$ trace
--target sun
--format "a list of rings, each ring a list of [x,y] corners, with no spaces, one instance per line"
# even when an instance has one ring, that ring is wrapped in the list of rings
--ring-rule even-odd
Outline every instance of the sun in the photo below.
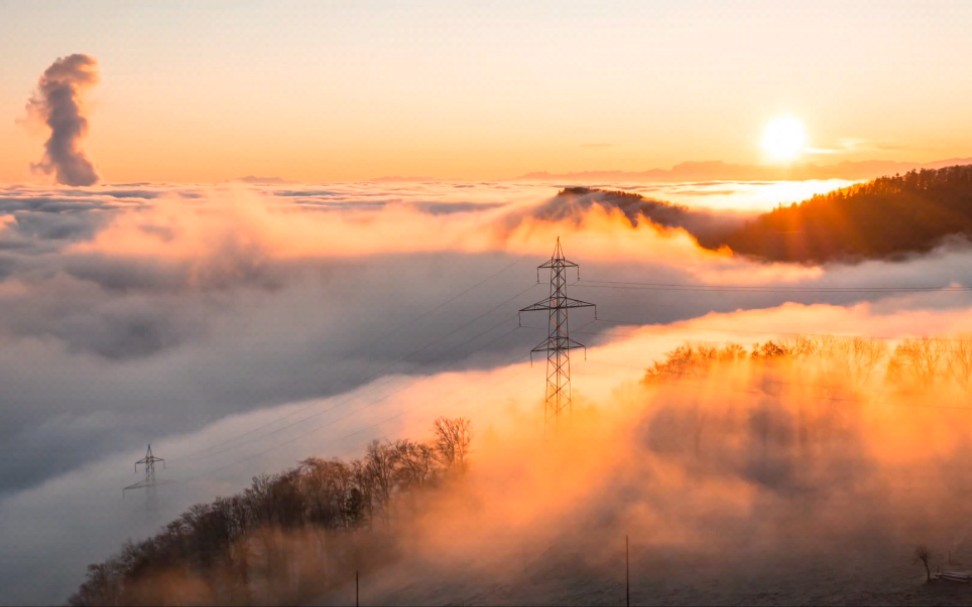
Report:
[[[777,163],[789,163],[795,161],[805,150],[807,143],[806,133],[802,121],[792,116],[780,116],[770,121],[765,127],[761,141],[761,146],[768,160]]]

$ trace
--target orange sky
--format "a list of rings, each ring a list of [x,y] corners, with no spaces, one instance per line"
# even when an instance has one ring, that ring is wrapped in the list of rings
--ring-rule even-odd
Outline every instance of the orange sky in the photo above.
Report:
[[[45,130],[23,125],[24,107],[42,71],[57,58],[79,51],[98,58],[102,82],[90,91],[86,110],[91,126],[85,149],[105,181],[215,181],[253,174],[297,180],[352,180],[391,175],[467,179],[507,178],[531,171],[644,170],[690,160],[760,163],[759,141],[763,127],[777,115],[790,114],[804,121],[813,153],[802,160],[819,164],[868,159],[923,161],[972,155],[972,115],[966,107],[972,88],[965,61],[972,53],[972,4],[938,1],[780,3],[763,0],[743,2],[582,2],[481,3],[429,0],[422,2],[145,2],[5,2],[0,34],[0,181],[44,181],[29,169],[41,156]]]

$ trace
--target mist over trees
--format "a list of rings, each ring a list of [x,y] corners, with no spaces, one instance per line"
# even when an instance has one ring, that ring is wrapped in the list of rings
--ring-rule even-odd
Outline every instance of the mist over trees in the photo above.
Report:
[[[70,599],[72,604],[281,604],[352,599],[354,571],[367,571],[370,599],[412,604],[452,602],[589,604],[613,595],[620,558],[611,539],[633,534],[637,600],[689,604],[879,604],[916,599],[915,604],[967,604],[964,595],[917,594],[920,581],[914,574],[914,543],[927,542],[924,566],[938,566],[945,557],[969,558],[967,493],[972,477],[964,463],[972,450],[967,401],[972,367],[972,335],[894,340],[819,335],[781,337],[755,343],[685,343],[649,365],[641,379],[600,406],[580,408],[557,436],[504,436],[502,445],[477,447],[475,466],[470,466],[470,420],[438,418],[429,441],[400,440],[369,443],[362,458],[349,462],[311,458],[280,474],[257,476],[243,493],[190,508],[151,539],[126,545],[107,561],[89,566],[87,580]]]
[[[735,343],[720,344],[692,343],[683,344],[649,367],[642,379],[643,384],[650,385],[685,377],[702,377],[715,366],[749,359],[770,362],[774,360],[805,361],[814,363],[803,368],[803,377],[808,383],[822,389],[835,382],[848,389],[862,386],[867,380],[878,379],[888,388],[899,391],[921,390],[936,386],[947,386],[967,391],[972,385],[972,335],[941,337],[908,338],[898,341],[893,349],[882,339],[822,335],[818,336],[797,336],[755,343],[748,347]]]
[[[688,207],[646,197],[636,193],[579,186],[564,187],[547,203],[530,210],[533,217],[547,221],[559,221],[572,220],[579,224],[586,212],[597,207],[607,210],[620,212],[626,222],[636,228],[646,222],[664,229],[683,228],[702,242],[715,241],[743,224],[740,217],[708,210]],[[514,213],[507,217],[507,223],[523,220],[522,216]]]
[[[86,580],[68,602],[73,605],[127,605],[171,603],[218,604],[292,604],[353,578],[355,570],[367,564],[372,567],[396,555],[394,548],[382,532],[382,521],[387,521],[395,510],[409,510],[408,498],[432,491],[462,474],[472,435],[469,420],[438,418],[434,423],[434,438],[427,443],[408,440],[372,441],[363,457],[349,462],[308,458],[295,468],[277,474],[254,477],[249,488],[237,495],[193,506],[153,536],[139,543],[127,542],[116,556],[89,566]]]

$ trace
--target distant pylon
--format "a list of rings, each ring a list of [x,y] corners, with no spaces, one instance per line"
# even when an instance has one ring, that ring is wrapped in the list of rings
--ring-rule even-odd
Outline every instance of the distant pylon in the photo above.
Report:
[[[156,507],[157,499],[156,489],[157,485],[155,474],[155,462],[162,462],[165,469],[165,460],[154,456],[151,449],[151,445],[149,443],[145,457],[135,462],[135,472],[140,464],[144,465],[145,479],[141,481],[123,488],[123,496],[125,491],[129,490],[146,488],[146,506],[150,511]]]
[[[579,265],[564,258],[559,236],[551,259],[538,267],[538,283],[540,269],[550,269],[550,296],[546,299],[521,309],[520,312],[544,310],[549,311],[548,338],[531,350],[531,360],[534,352],[547,352],[547,360],[545,400],[545,423],[556,422],[562,412],[571,410],[570,353],[571,348],[585,348],[583,344],[570,339],[568,328],[568,312],[569,308],[594,307],[596,316],[596,305],[566,296],[567,268],[576,268],[579,279]]]

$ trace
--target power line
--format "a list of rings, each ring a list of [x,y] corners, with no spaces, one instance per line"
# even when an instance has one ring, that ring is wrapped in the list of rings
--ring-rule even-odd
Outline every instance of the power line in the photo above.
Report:
[[[832,287],[766,287],[743,285],[696,285],[684,283],[658,283],[597,280],[571,283],[578,287],[654,290],[664,289],[678,290],[773,292],[899,292],[970,291],[972,287],[874,287],[870,288]],[[375,338],[367,344],[373,344],[396,334],[404,329],[429,316],[525,260],[518,259],[448,298],[444,301]],[[214,450],[221,446],[237,441],[257,433],[316,405],[312,402],[256,427],[191,454],[186,457],[215,455],[235,448]],[[537,285],[532,285],[452,330],[403,355],[406,359],[423,351],[474,323]],[[354,400],[358,396],[351,396],[323,411],[314,413],[310,417],[323,414],[342,404]],[[598,319],[619,324],[645,324],[640,321],[633,323],[608,319]],[[270,432],[271,434],[302,422],[309,418],[302,418],[296,422]],[[387,373],[393,370],[393,364],[381,372]],[[385,381],[389,376],[385,376],[378,381]]]
[[[359,407],[350,410],[338,417],[312,427],[298,434],[274,444],[259,452],[211,470],[215,471],[235,464],[240,461],[245,461],[279,448],[325,426],[348,418],[355,414],[390,398],[393,393],[387,393],[379,398],[371,400]],[[355,394],[340,400],[323,410],[311,414],[282,427],[277,428],[257,437],[257,441],[282,431],[304,423],[309,420],[334,410],[339,406],[360,398],[365,395]],[[455,329],[452,332],[462,329],[508,303],[537,285],[533,285],[499,303],[470,321]],[[512,318],[507,317],[492,325],[464,342],[453,347],[444,353],[455,351],[482,336],[492,331],[503,324],[512,322]],[[518,330],[519,326],[515,326],[485,343],[482,347],[487,346],[505,337]],[[372,425],[363,427],[351,434],[356,434],[401,415],[409,409],[405,409],[392,417]],[[242,447],[245,444],[239,444],[208,454],[203,457],[210,457]],[[292,412],[245,434],[251,434],[258,430],[295,413]],[[449,335],[447,334],[432,341],[440,341]],[[306,405],[302,410],[310,406]]]
[[[298,434],[270,446],[260,451],[209,470],[191,478],[187,481],[195,480],[219,470],[224,469],[255,458],[299,440],[328,425],[335,424],[379,403],[390,399],[393,393],[388,393],[361,406],[347,412],[339,418],[333,419],[306,429]],[[418,404],[403,408],[395,413],[376,422],[359,427],[335,438],[331,439],[333,443],[339,443],[349,438],[398,418],[415,409]],[[899,406],[914,406],[924,408],[959,409],[972,411],[972,407],[908,405],[907,403],[889,402],[888,404]],[[530,370],[525,368],[496,386],[504,385],[519,378]],[[506,336],[519,328],[514,327],[509,330],[495,337],[487,343],[491,343]],[[465,389],[464,385],[460,386],[442,396],[446,398]],[[606,361],[595,360],[597,363],[634,368],[630,365],[622,365]],[[517,364],[526,360],[528,356],[523,356],[510,364]],[[471,398],[471,396],[451,404],[454,406]],[[479,335],[485,334],[499,325],[494,325]],[[831,400],[854,400],[848,399],[832,398]],[[601,319],[587,322],[586,326]],[[477,407],[474,411],[483,408],[484,404]],[[501,323],[510,321],[512,319],[504,319]]]
[[[722,290],[768,292],[899,292],[932,291],[970,291],[972,287],[884,287],[862,288],[828,287],[803,287],[777,288],[742,285],[695,285],[684,283],[650,283],[594,280],[586,283],[572,283],[578,286],[586,286],[594,288],[628,288],[650,290],[662,289],[681,290]],[[189,456],[199,455],[210,457],[243,447],[244,443],[213,451],[214,448],[241,440],[246,437],[261,433],[255,439],[261,440],[325,414],[344,404],[360,399],[365,395],[359,393],[342,398],[325,409],[300,418],[287,425],[265,432],[270,427],[318,405],[318,403],[310,403],[240,434],[210,446]],[[523,261],[516,260],[417,316],[372,340],[372,344],[395,334],[448,305]],[[404,355],[405,359],[421,352],[479,321],[510,301],[517,298],[536,286],[531,285],[473,318]],[[389,393],[326,423],[333,423],[347,418],[373,405],[384,401],[391,397]],[[255,457],[293,441],[327,424],[321,424],[247,458]],[[452,351],[477,339],[505,323],[509,319],[503,319],[451,349]],[[526,309],[542,309],[533,307],[552,303],[556,290],[552,284],[552,297]],[[644,324],[608,319],[596,319],[605,322],[619,324]],[[555,251],[554,257],[541,267],[550,267],[552,275],[556,272],[552,265],[557,256]],[[585,307],[592,304],[573,299],[578,305],[564,307]],[[564,267],[577,267],[563,258],[561,249],[561,257]],[[379,380],[389,384],[392,380],[393,375],[387,375]],[[732,330],[695,328],[699,330],[728,331]],[[553,318],[555,308],[544,307],[550,311]],[[351,434],[367,430],[368,425]],[[496,339],[504,337],[513,331],[508,331]],[[773,334],[768,331],[752,333]],[[391,364],[384,372],[393,370]],[[806,333],[794,333],[794,335],[810,335]],[[548,340],[541,345],[550,344],[550,335]],[[553,323],[549,329],[556,329]],[[548,371],[548,385],[551,378]],[[562,287],[566,286],[565,279]]]
[[[579,281],[571,285],[578,287],[630,290],[716,291],[754,292],[761,293],[901,293],[912,292],[972,292],[972,287],[959,285],[933,286],[896,286],[862,287],[812,286],[792,287],[778,286],[711,284],[669,283],[594,280],[592,281]]]
[[[278,433],[330,412],[340,406],[361,398],[362,394],[353,394],[342,399],[323,410],[314,412],[296,420],[284,426],[270,430],[256,437],[259,440]],[[300,408],[238,436],[222,442],[223,445],[246,435],[251,435],[297,413],[301,412],[318,404],[312,402]],[[436,342],[465,327],[526,292],[527,289],[498,304],[483,314],[455,329],[448,334],[440,337],[423,347],[412,351],[408,356],[423,350],[429,345]],[[444,354],[448,354],[473,341],[502,325],[511,322],[512,318],[504,318],[471,338],[465,342],[445,351]],[[210,448],[196,452],[202,456],[197,459],[214,456],[243,447],[245,444],[238,444],[214,451]],[[390,384],[393,376],[387,375],[380,380]],[[391,395],[389,394],[373,402],[376,403],[386,400]],[[514,331],[516,327],[499,336],[504,337]],[[357,412],[362,408],[351,410]],[[486,344],[494,343],[494,339]],[[203,453],[210,450],[208,454]]]
[[[402,323],[395,329],[380,336],[365,346],[372,345],[378,341],[392,336],[398,333],[406,327],[412,326],[417,322],[431,315],[451,303],[455,301],[515,266],[526,261],[525,257],[520,259],[515,259],[504,267],[433,307],[404,323]]]
[[[223,449],[216,449],[255,434],[320,404],[314,401],[244,432],[189,454],[182,459],[197,459],[217,455],[238,448],[242,445],[231,446]],[[380,340],[389,337],[449,304],[525,260],[521,259],[513,262],[430,309],[378,337],[370,343],[376,343]],[[406,353],[400,357],[406,359],[424,351],[459,331],[466,328],[537,286],[531,285],[446,333]],[[351,395],[323,410],[299,419],[292,423],[269,432],[261,436],[267,436],[288,428],[328,412],[340,405],[354,400],[361,395]],[[378,380],[379,382],[390,383],[395,364],[391,363],[377,373],[386,375]],[[501,324],[510,320],[505,319],[466,341],[472,341]]]
[[[188,479],[183,482],[190,482],[219,471],[253,459],[301,439],[326,426],[345,419],[358,412],[389,399],[393,394],[390,393],[371,401],[356,409],[347,412],[340,417],[305,429],[300,433],[272,445],[258,452],[247,455],[203,472]],[[409,412],[413,411],[418,405],[404,407],[394,414],[372,423],[357,428],[343,435],[331,439],[332,445],[398,418]],[[522,377],[529,372],[529,368],[525,368],[495,386],[502,386]],[[466,390],[466,386],[459,386],[439,397],[444,400],[457,393]],[[524,355],[509,364],[514,365],[527,361],[528,356]],[[469,396],[457,402],[469,400],[473,396]]]

